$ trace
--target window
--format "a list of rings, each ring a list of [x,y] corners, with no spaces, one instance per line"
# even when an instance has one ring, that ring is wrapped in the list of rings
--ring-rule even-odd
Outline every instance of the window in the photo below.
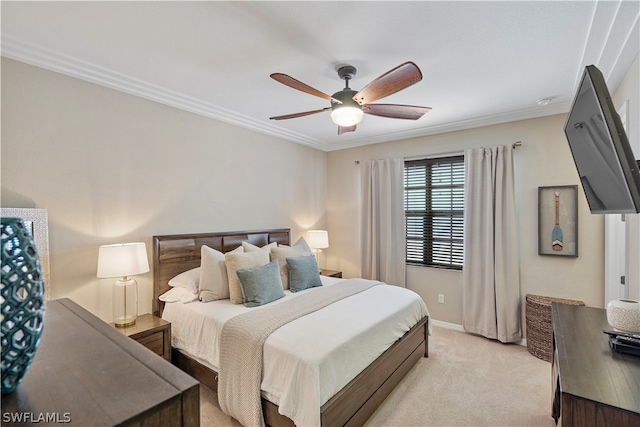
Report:
[[[461,270],[463,262],[463,224],[464,202],[464,156],[442,158],[424,159],[405,162],[404,184],[405,188],[405,208],[406,260],[407,264],[448,268]]]

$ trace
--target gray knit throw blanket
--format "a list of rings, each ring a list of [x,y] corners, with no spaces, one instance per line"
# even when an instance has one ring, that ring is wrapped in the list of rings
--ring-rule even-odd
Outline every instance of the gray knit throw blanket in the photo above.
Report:
[[[261,402],[261,393],[263,346],[268,336],[280,327],[300,317],[318,310],[342,299],[366,290],[382,283],[358,278],[346,280],[333,286],[321,288],[281,303],[262,307],[247,313],[236,316],[226,322],[221,331],[220,350],[220,363],[218,387],[218,398],[221,409],[247,427],[264,426]]]

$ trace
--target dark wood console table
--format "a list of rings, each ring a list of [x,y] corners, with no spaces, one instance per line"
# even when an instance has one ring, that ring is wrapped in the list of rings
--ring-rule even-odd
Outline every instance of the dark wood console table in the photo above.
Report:
[[[194,379],[165,360],[96,317],[69,299],[46,301],[44,326],[41,341],[32,364],[15,392],[2,396],[2,425],[51,425],[56,424],[84,426],[199,426],[199,383]]]
[[[552,303],[553,342],[554,350],[552,372],[553,407],[552,414],[561,426],[640,426],[640,358],[615,352],[610,349],[607,335],[602,331],[611,329],[606,319],[606,311],[601,309]]]

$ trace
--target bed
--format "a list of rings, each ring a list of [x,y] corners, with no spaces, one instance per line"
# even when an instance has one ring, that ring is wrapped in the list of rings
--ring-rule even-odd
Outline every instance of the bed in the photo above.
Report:
[[[335,393],[319,407],[319,424],[324,426],[345,425],[362,425],[419,359],[428,355],[429,318],[424,316],[408,327],[406,332]],[[154,254],[153,262],[154,274],[154,314],[162,316],[166,305],[157,298],[171,288],[168,282],[178,274],[200,266],[201,247],[205,245],[223,253],[230,252],[245,242],[260,247],[271,244],[291,245],[290,229],[271,229],[237,232],[207,233],[153,236]],[[190,353],[184,345],[179,344],[173,350],[172,362],[212,389],[218,390],[218,375],[216,363]],[[291,418],[280,414],[278,404],[274,403],[267,393],[263,392],[261,406],[265,424],[276,427],[296,425]],[[213,304],[196,302],[179,307],[173,303],[169,303],[165,314],[176,320],[190,315],[175,310],[186,310],[188,306],[204,310]],[[323,288],[334,288],[346,286],[347,281],[336,284],[341,279],[323,278]],[[172,329],[177,334],[174,342],[180,343],[181,326],[172,324]],[[381,290],[395,287],[384,285],[375,288]],[[340,302],[328,307],[336,310]],[[275,339],[270,336],[264,345]],[[374,292],[368,289],[363,295]],[[302,299],[304,291],[298,293]],[[280,329],[272,335],[280,333]],[[265,366],[267,356],[265,352]]]

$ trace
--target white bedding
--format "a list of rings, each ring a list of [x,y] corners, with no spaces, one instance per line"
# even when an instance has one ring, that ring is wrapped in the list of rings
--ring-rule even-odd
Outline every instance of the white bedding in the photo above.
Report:
[[[320,407],[428,313],[426,306],[418,295],[406,289],[383,284],[337,302],[323,309],[286,324],[269,336],[264,345],[264,362],[262,386],[263,396],[279,406],[279,412],[290,418],[299,426],[320,425]],[[249,308],[242,305],[231,304],[228,299],[206,303],[194,302],[186,304],[176,303],[166,303],[162,317],[172,323],[172,345],[186,352],[218,372],[219,363],[219,349],[216,343],[224,322],[234,316],[261,307]],[[275,304],[308,292],[314,292],[313,288],[297,293],[285,291],[286,297],[268,304]],[[336,286],[343,280],[322,276],[323,286]]]

